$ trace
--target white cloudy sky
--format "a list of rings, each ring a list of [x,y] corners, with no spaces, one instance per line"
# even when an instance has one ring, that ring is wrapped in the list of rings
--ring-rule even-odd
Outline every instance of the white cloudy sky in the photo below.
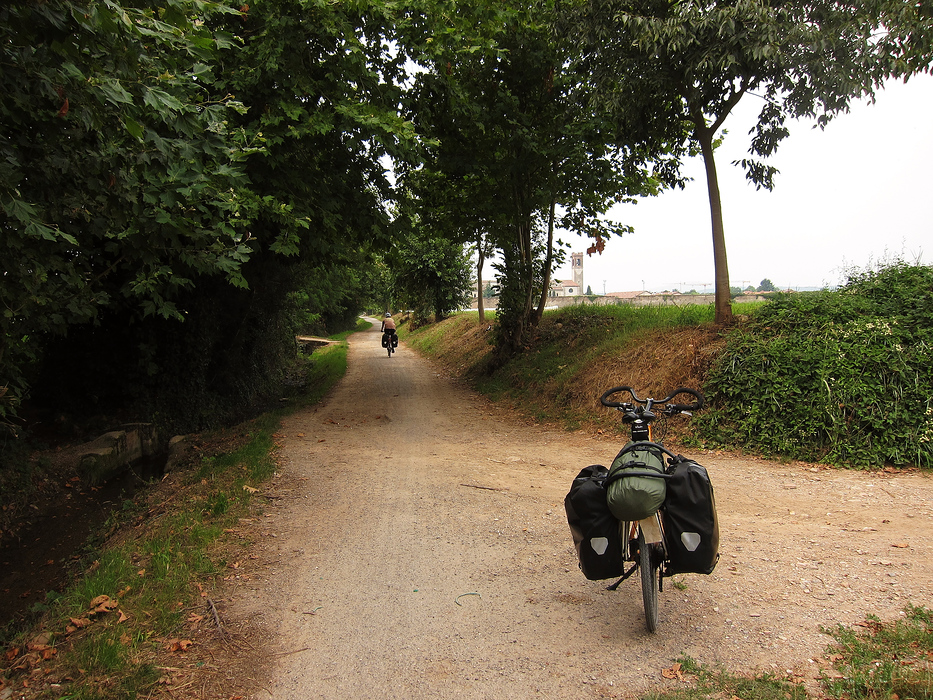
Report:
[[[759,108],[756,98],[747,96],[725,125],[729,133],[717,154],[731,285],[745,287],[769,279],[780,288],[818,287],[843,283],[846,269],[862,268],[893,257],[933,264],[933,77],[926,75],[886,86],[873,105],[860,102],[821,131],[808,123],[796,122],[771,162],[780,170],[774,191],[756,191],[733,161],[746,156],[749,131]],[[702,159],[694,158],[686,171],[695,179],[685,188],[613,210],[613,219],[633,225],[636,233],[611,240],[602,256],[584,257],[584,282],[595,293],[638,290],[711,289],[714,277],[709,210]],[[587,242],[571,235],[572,251],[586,250]],[[554,276],[570,279],[569,263]]]

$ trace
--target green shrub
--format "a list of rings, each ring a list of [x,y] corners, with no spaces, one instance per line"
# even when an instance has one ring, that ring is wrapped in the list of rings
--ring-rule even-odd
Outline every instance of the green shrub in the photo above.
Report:
[[[838,291],[781,295],[759,310],[748,325],[734,332],[704,386],[713,408],[697,421],[705,438],[787,457],[857,466],[910,465],[933,467],[933,268],[898,263],[880,270],[856,274]]]

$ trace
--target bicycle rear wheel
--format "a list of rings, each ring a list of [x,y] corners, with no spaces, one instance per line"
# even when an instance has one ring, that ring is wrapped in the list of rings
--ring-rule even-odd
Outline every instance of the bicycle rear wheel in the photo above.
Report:
[[[642,593],[647,627],[650,632],[656,631],[658,624],[658,609],[659,571],[660,561],[655,545],[645,542],[644,534],[639,527],[637,543],[639,551],[639,558],[638,562],[641,575]]]

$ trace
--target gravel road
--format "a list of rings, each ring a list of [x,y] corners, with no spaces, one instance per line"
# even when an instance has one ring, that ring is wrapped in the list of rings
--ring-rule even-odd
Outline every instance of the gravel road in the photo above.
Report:
[[[378,325],[350,338],[349,373],[325,403],[287,419],[280,436],[283,465],[269,494],[271,504],[256,527],[263,537],[252,553],[251,573],[231,590],[226,616],[257,653],[253,698],[401,699],[622,698],[683,682],[663,674],[682,655],[739,672],[761,669],[792,674],[812,684],[829,638],[820,627],[855,624],[871,612],[885,619],[897,616],[906,604],[933,605],[933,478],[917,473],[835,471],[807,464],[783,464],[728,454],[680,449],[707,467],[715,487],[721,527],[721,560],[712,576],[686,575],[665,580],[658,632],[646,632],[637,578],[608,593],[605,582],[586,581],[577,565],[562,503],[573,477],[586,464],[610,462],[620,446],[603,437],[554,430],[517,420],[464,387],[404,346],[390,359],[380,346]]]

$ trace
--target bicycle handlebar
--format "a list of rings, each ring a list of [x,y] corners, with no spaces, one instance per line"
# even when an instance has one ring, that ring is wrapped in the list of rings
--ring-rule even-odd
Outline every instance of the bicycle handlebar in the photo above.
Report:
[[[683,387],[677,388],[666,397],[658,400],[650,398],[643,399],[637,396],[633,388],[628,386],[619,386],[607,390],[600,398],[601,404],[607,407],[623,409],[628,407],[625,402],[607,400],[609,396],[621,392],[626,392],[630,394],[635,402],[646,406],[649,410],[654,405],[667,404],[666,408],[671,414],[699,410],[704,406],[704,399],[701,393],[695,390]],[[693,396],[695,400],[689,404],[669,404],[671,400],[681,394],[687,394]]]

